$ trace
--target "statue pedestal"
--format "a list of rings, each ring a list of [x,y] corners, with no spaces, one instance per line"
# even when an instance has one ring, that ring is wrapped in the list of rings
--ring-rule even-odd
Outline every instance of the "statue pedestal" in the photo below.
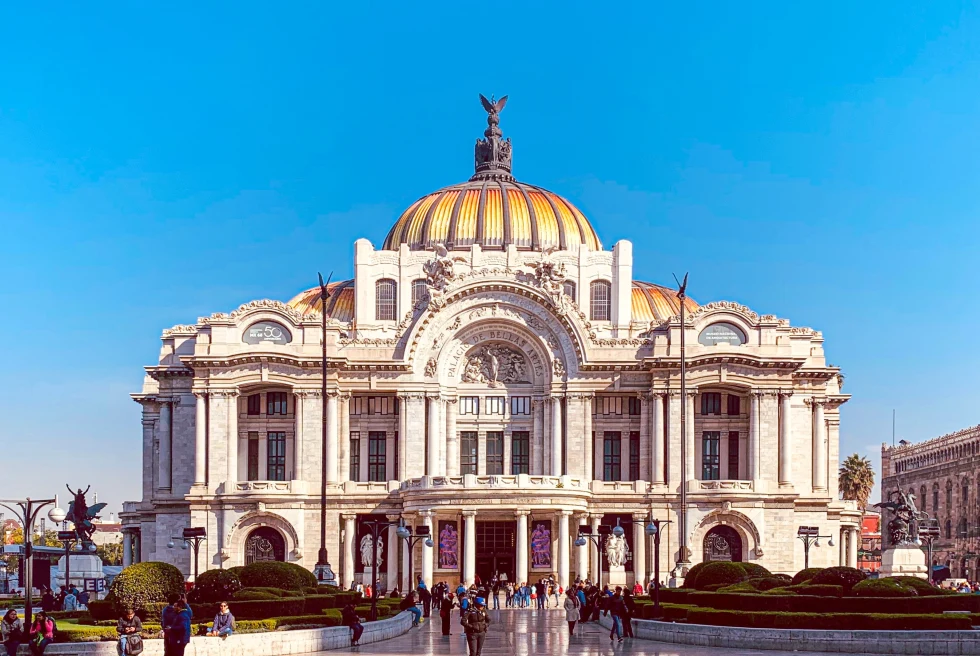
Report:
[[[371,585],[373,581],[374,571],[372,567],[365,566],[363,571],[363,575],[362,584],[365,586]]]
[[[880,576],[914,576],[919,578],[928,579],[928,569],[926,563],[926,556],[922,549],[913,545],[901,545],[886,549],[882,554],[882,561],[880,571]]]
[[[96,555],[83,553],[77,554],[72,553],[70,560],[70,582],[65,582],[65,556],[60,557],[58,561],[58,571],[54,585],[59,586],[73,584],[81,591],[85,589],[85,580],[104,580],[103,564],[101,558]],[[96,591],[90,589],[89,591],[93,598],[100,598]]]
[[[609,568],[607,584],[613,589],[617,586],[626,587],[626,574],[625,567],[621,566],[610,566]]]

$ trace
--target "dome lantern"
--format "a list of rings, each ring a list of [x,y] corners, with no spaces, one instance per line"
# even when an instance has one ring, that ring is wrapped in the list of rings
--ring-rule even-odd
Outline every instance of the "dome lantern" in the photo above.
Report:
[[[469,180],[499,180],[514,181],[512,174],[512,146],[509,138],[503,139],[499,124],[499,116],[507,102],[508,96],[504,95],[500,100],[495,101],[493,96],[488,100],[484,95],[480,94],[480,98],[484,108],[488,112],[487,120],[488,126],[484,133],[485,139],[478,139],[475,146],[475,173]]]

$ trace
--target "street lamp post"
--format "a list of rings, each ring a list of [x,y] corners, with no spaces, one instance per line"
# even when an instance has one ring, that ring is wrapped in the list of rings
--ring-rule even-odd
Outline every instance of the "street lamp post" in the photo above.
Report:
[[[14,500],[0,499],[0,506],[12,512],[21,520],[24,534],[23,540],[24,554],[24,575],[25,605],[25,626],[30,626],[32,621],[32,562],[33,548],[32,539],[34,524],[41,509],[49,505],[55,506],[49,510],[48,516],[54,524],[59,524],[64,520],[66,515],[64,511],[56,506],[57,499],[33,500],[29,497],[23,500]]]
[[[683,281],[678,281],[678,291],[677,296],[680,309],[680,388],[681,397],[680,420],[681,437],[680,452],[681,469],[680,494],[680,512],[678,516],[679,532],[679,559],[675,565],[675,569],[679,575],[686,576],[683,566],[689,563],[687,540],[687,459],[694,454],[687,454],[687,399],[686,376],[686,341],[685,308],[686,290],[688,282],[688,273],[684,274]]]
[[[70,552],[79,541],[78,537],[75,531],[67,530],[63,530],[57,532],[57,539],[62,542],[65,552],[65,585],[69,590],[71,585],[70,578]]]
[[[940,528],[937,520],[928,520],[920,525],[918,532],[918,541],[920,544],[925,542],[927,553],[928,579],[929,583],[934,585],[933,568],[933,547],[934,541],[940,537]]]
[[[316,577],[320,585],[337,586],[337,582],[333,571],[329,563],[326,545],[326,500],[327,478],[327,430],[328,426],[327,411],[327,360],[326,327],[327,301],[331,295],[328,289],[331,273],[325,285],[322,275],[318,273],[319,283],[321,291],[320,295],[321,333],[322,352],[321,357],[321,481],[320,498],[320,542],[316,567]]]
[[[414,554],[414,548],[416,543],[420,541],[424,541],[425,545],[431,548],[434,546],[430,533],[430,527],[426,525],[415,527],[414,532],[412,528],[404,525],[404,522],[400,522],[398,527],[396,533],[400,539],[406,540],[409,547],[408,570],[408,576],[410,584],[414,586],[413,574]]]
[[[175,540],[180,541],[182,549],[187,549],[189,545],[193,549],[194,561],[193,567],[194,573],[194,584],[196,585],[199,569],[198,565],[199,559],[199,551],[201,543],[207,540],[207,533],[205,528],[201,527],[191,527],[189,528],[183,528],[181,536],[172,536],[171,540],[168,542],[167,547],[171,549],[175,547]]]
[[[666,520],[652,519],[650,523],[646,526],[645,531],[648,536],[653,536],[654,542],[654,617],[659,617],[661,609],[660,606],[660,580],[659,575],[660,571],[659,566],[660,562],[659,558],[661,534],[661,527],[671,523],[671,520]]]
[[[6,561],[0,559],[0,571],[2,571],[4,576],[4,581],[3,594],[9,594],[9,576],[8,565]]]
[[[828,539],[828,546],[835,546],[832,536],[819,535],[819,528],[811,526],[800,526],[798,529],[797,538],[803,542],[805,554],[805,569],[809,567],[809,552],[811,545],[819,548],[819,539]]]

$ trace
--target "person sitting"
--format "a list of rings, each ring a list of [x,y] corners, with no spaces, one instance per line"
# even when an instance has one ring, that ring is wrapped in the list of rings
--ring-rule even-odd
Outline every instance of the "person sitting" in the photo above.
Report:
[[[422,614],[421,610],[417,607],[417,603],[415,599],[415,591],[409,591],[398,607],[402,610],[407,610],[413,614],[413,626],[419,626],[421,621]]]
[[[143,627],[140,618],[136,616],[132,608],[126,607],[123,612],[117,623],[116,631],[119,636],[118,645],[118,649],[120,656],[126,656],[133,653],[140,653],[134,648],[137,641],[134,640],[131,646],[131,636],[135,636],[139,637]],[[138,642],[142,650],[141,638]]]
[[[208,636],[226,638],[234,632],[235,626],[235,616],[229,611],[229,606],[227,602],[220,602],[219,611],[207,633]]]
[[[53,620],[49,618],[46,612],[42,611],[35,616],[34,621],[30,629],[30,650],[33,656],[40,656],[45,652],[47,645],[54,641],[55,624]]]
[[[22,622],[19,618],[15,609],[11,608],[4,614],[2,621],[0,621],[0,637],[5,648],[7,656],[16,656],[17,650],[21,642],[23,635],[23,626]]]
[[[342,624],[350,628],[352,632],[351,642],[351,646],[359,646],[359,641],[364,629],[359,617],[356,612],[355,607],[353,603],[348,603],[342,610]]]

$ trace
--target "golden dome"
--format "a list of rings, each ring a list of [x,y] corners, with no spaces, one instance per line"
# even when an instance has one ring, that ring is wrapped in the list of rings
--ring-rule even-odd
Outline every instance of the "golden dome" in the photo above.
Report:
[[[660,285],[638,281],[632,281],[632,320],[637,322],[664,321],[680,313],[680,301],[677,296],[677,291]],[[698,304],[686,296],[685,301],[685,308],[687,312],[692,312],[698,308]]]
[[[327,317],[346,323],[351,321],[354,316],[354,280],[348,280],[327,284],[328,290],[331,295],[327,302]],[[297,295],[286,304],[306,316],[320,311],[321,303],[320,295],[321,291],[318,285]]]
[[[486,249],[502,249],[512,244],[523,250],[540,250],[551,248],[574,250],[583,244],[591,250],[601,250],[602,246],[587,218],[569,201],[550,191],[516,181],[511,174],[512,151],[510,139],[503,139],[499,127],[499,114],[506,103],[506,95],[498,101],[480,96],[488,116],[488,126],[475,148],[475,173],[469,181],[443,188],[420,198],[401,215],[389,233],[383,245],[383,250],[397,250],[403,242],[413,250],[426,250],[439,243],[450,249],[467,249],[475,243]]]

